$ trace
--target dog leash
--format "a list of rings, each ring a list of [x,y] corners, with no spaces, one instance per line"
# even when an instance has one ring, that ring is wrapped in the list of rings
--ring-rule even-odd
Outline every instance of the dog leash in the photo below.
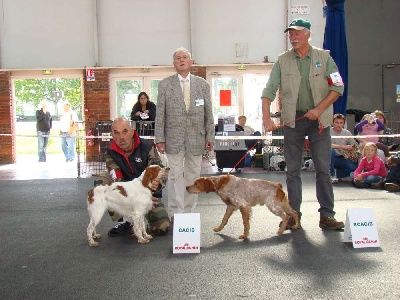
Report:
[[[246,152],[234,166],[227,174],[230,174],[233,170],[237,168],[237,167],[249,153],[255,146],[259,144],[261,140],[259,140],[250,148],[249,148]],[[292,121],[287,123],[283,123],[282,125],[277,126],[276,130],[285,126],[286,125],[293,123],[302,119],[306,117],[305,116],[301,116]],[[318,133],[321,134],[323,130],[322,124],[319,118],[318,119],[318,124],[319,130],[318,128]]]

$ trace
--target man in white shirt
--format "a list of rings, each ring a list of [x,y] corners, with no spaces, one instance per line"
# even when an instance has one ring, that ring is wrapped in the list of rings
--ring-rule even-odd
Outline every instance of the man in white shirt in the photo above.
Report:
[[[76,132],[78,128],[77,121],[78,123],[78,118],[75,112],[72,111],[70,102],[64,102],[63,107],[64,113],[60,116],[59,125],[60,132],[61,138],[61,147],[66,159],[66,162],[70,162],[74,161],[75,157],[75,138]]]

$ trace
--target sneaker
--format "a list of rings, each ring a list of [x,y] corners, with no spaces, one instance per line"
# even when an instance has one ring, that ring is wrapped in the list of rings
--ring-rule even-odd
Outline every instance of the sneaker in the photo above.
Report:
[[[332,217],[327,217],[321,216],[320,219],[319,223],[319,227],[325,229],[334,230],[343,229],[345,225],[344,224],[343,222],[340,222],[335,219]]]
[[[296,223],[295,224],[295,219],[291,216],[289,214],[289,218],[286,229],[284,230],[291,230],[292,228]],[[302,214],[299,212],[298,211],[299,221],[299,228],[301,228],[301,218]],[[279,224],[279,229],[281,225],[283,221],[282,220]]]
[[[372,183],[371,182],[371,187],[374,189],[383,189],[384,186],[383,181],[378,181],[380,182]]]
[[[128,222],[118,222],[113,228],[109,230],[108,235],[108,236],[112,237],[125,235],[129,234],[133,234],[133,232],[131,224]]]
[[[358,182],[354,182],[354,185],[359,188],[367,188],[371,187],[370,184],[367,183],[362,181],[356,181]]]
[[[395,183],[385,183],[384,186],[385,189],[390,192],[400,192],[400,185]]]
[[[337,177],[333,176],[331,176],[331,180],[332,184],[335,184],[339,182],[339,179]]]
[[[347,177],[339,178],[338,178],[340,182],[352,182],[353,180],[354,179],[350,176]]]

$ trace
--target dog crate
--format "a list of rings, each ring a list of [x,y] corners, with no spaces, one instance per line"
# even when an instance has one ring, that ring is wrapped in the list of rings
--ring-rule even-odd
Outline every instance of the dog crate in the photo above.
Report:
[[[244,163],[245,157],[247,150],[244,139],[216,139],[214,148],[215,152],[216,160],[216,164],[218,171],[222,172],[223,168],[235,168],[238,172],[239,169],[244,167]],[[216,136],[222,137],[225,136],[243,136],[243,132],[236,131],[234,132],[216,132]]]

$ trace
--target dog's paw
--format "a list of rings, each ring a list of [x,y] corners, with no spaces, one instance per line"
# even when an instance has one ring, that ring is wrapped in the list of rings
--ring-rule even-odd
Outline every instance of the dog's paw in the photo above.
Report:
[[[239,239],[246,239],[249,237],[247,235],[243,234],[239,236]]]
[[[92,247],[96,247],[100,244],[99,243],[93,240],[91,241],[89,241],[89,246]]]
[[[146,244],[150,242],[150,240],[142,238],[143,239],[138,239],[138,243],[142,244]]]
[[[95,234],[94,233],[93,238],[98,239],[100,239],[102,237],[101,234]]]
[[[296,230],[300,228],[300,225],[293,225],[291,228],[292,230]]]
[[[224,228],[222,227],[217,227],[213,228],[214,233],[215,232],[218,232],[222,230]]]
[[[144,239],[149,240],[153,239],[153,236],[151,235],[145,234],[144,237]]]

